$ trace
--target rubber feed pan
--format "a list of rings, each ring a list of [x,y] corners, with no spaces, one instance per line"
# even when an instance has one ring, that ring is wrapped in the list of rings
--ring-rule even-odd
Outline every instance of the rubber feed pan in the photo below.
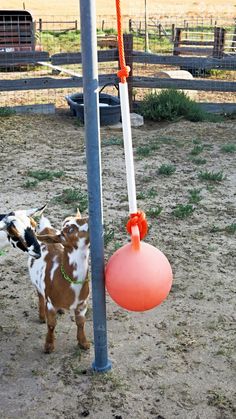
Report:
[[[99,96],[99,101],[100,121],[100,125],[104,126],[105,125],[112,125],[116,124],[121,121],[121,113],[120,102],[119,98],[108,94],[100,93]],[[72,114],[78,118],[84,123],[84,113],[83,94],[81,93],[79,94],[74,94],[66,96],[67,103],[70,107]]]

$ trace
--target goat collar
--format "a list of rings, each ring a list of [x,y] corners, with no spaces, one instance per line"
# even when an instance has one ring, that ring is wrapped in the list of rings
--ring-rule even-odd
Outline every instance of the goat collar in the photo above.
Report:
[[[87,278],[84,280],[78,280],[76,281],[71,278],[65,271],[64,267],[61,263],[60,269],[62,276],[65,280],[72,284],[76,284],[74,285],[80,284],[84,284],[82,283],[87,282],[90,280]]]

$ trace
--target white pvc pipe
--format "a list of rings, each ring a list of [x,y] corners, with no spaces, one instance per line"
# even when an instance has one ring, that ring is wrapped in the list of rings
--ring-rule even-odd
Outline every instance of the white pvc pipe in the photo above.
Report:
[[[129,210],[130,214],[137,212],[136,191],[134,171],[133,151],[132,146],[131,124],[130,119],[130,113],[128,91],[128,87],[127,83],[119,83],[119,87],[121,107],[121,111],[123,131],[123,135],[125,155],[126,170],[127,182],[128,194],[129,206]]]

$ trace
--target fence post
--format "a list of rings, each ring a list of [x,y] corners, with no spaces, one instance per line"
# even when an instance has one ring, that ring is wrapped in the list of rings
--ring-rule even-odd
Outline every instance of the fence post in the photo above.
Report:
[[[231,49],[232,47],[232,51],[233,53],[236,47],[236,18],[235,20],[235,25],[234,32],[232,40]]]
[[[172,42],[174,42],[175,36],[175,24],[172,24],[171,29],[171,38]]]
[[[213,53],[213,57],[216,58],[222,58],[224,50],[225,38],[225,29],[220,27],[215,27],[214,32],[214,40]]]
[[[132,31],[132,19],[129,19],[129,33],[133,32]]]
[[[222,58],[224,54],[225,38],[226,32],[225,28],[221,28],[220,34],[219,45],[219,57]]]
[[[180,52],[175,50],[177,49],[175,48],[178,48],[181,42],[181,33],[182,29],[180,28],[176,28],[174,42],[174,46],[173,55],[180,55]]]
[[[127,79],[128,87],[128,93],[129,99],[130,111],[132,112],[133,107],[132,100],[132,82],[130,81],[130,77],[132,77],[133,71],[133,54],[132,56],[133,50],[133,35],[131,34],[124,34],[123,37],[124,44],[124,48],[126,64],[127,65],[130,67],[130,71],[129,76]]]
[[[39,32],[42,32],[42,18],[39,18]]]

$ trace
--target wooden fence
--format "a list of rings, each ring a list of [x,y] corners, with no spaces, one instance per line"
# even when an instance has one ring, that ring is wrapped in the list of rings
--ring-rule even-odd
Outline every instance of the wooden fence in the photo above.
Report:
[[[182,34],[184,31],[188,34],[183,28],[176,28],[174,40],[174,44],[173,55],[183,55],[212,56],[216,58],[220,58],[224,56],[225,36],[226,30],[221,27],[214,27],[214,33],[212,34],[211,33],[207,34],[196,32],[194,34],[198,34],[198,37],[202,35],[202,38],[207,35],[212,35],[212,40],[198,39],[182,39]],[[191,36],[194,33],[190,32]]]
[[[60,32],[65,32],[69,31],[78,30],[78,20],[62,21],[48,21],[44,20],[41,18],[39,18],[38,23],[36,20],[35,24],[36,28],[39,32],[47,31]]]
[[[206,57],[190,57],[171,55],[163,55],[147,53],[133,50],[133,38],[130,33],[124,36],[124,42],[127,65],[129,65],[131,69],[130,77],[128,78],[130,102],[132,105],[132,90],[134,87],[141,88],[171,88],[189,90],[220,91],[227,92],[236,92],[236,82],[232,81],[197,79],[186,80],[184,79],[176,79],[141,76],[134,76],[133,71],[134,63],[150,64],[155,65],[170,66],[210,70],[211,69],[236,71],[236,56],[232,57],[227,56],[222,58]],[[0,91],[14,91],[44,89],[82,88],[83,84],[83,79],[81,75],[71,75],[73,76],[60,78],[55,76],[40,77],[34,78],[25,78],[14,80],[0,79]],[[80,52],[76,53],[61,53],[50,56],[50,66],[59,66],[71,64],[81,64],[82,61]],[[36,65],[40,61],[49,63],[49,57],[47,53],[43,52],[36,53],[34,52],[30,53],[18,52],[16,62],[20,62],[29,60]],[[107,62],[118,61],[118,49],[114,49],[98,51],[98,62]],[[99,85],[102,86],[108,83],[118,84],[118,79],[116,73],[111,74],[104,74],[99,76]],[[13,60],[14,56],[13,53],[0,52],[0,65],[7,60]]]

